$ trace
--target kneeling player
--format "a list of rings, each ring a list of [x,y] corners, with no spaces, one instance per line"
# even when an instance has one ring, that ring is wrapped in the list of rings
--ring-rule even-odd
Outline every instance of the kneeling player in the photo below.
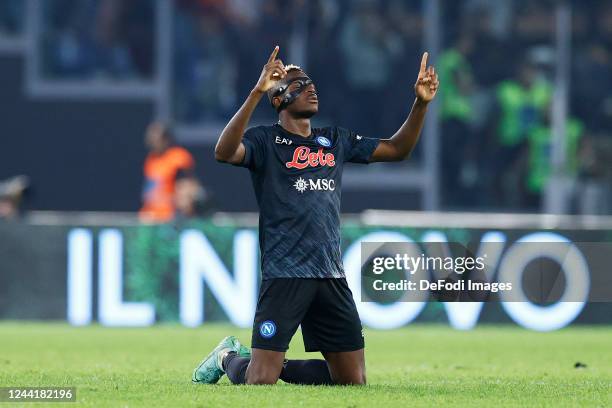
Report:
[[[276,57],[280,48],[276,46],[264,68],[256,85],[242,106],[223,130],[215,150],[217,160],[249,168],[260,211],[259,230],[262,259],[262,279],[252,333],[252,352],[233,337],[226,337],[202,362],[193,373],[193,382],[216,383],[225,372],[235,384],[275,384],[279,378],[286,382],[301,384],[366,384],[363,335],[361,324],[351,292],[345,279],[340,252],[340,195],[342,171],[345,162],[364,163],[404,160],[416,146],[428,105],[438,90],[438,80],[433,67],[427,67],[427,52],[423,56],[415,88],[416,98],[408,118],[390,139],[367,138],[339,127],[311,128],[310,118],[318,112],[318,99],[315,85],[303,70],[296,66],[286,66]],[[265,93],[278,114],[279,120],[275,125],[247,128],[252,112]],[[306,351],[321,351],[325,360],[286,360],[285,355],[290,341],[300,324]]]

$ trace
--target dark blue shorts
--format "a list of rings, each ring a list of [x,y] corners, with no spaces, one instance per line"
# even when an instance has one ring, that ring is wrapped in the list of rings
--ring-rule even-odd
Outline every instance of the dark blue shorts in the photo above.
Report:
[[[364,342],[361,323],[352,294],[344,278],[313,279],[307,278],[278,278],[265,280],[261,284],[252,335],[252,348],[285,352],[287,350],[291,339],[300,324],[306,352],[345,352],[358,350],[364,348]]]

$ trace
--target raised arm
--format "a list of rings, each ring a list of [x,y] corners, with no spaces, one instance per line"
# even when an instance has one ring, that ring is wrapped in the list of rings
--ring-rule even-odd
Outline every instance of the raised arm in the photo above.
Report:
[[[276,58],[280,48],[276,46],[263,68],[257,84],[250,93],[245,101],[223,130],[215,147],[215,157],[218,161],[238,164],[243,161],[245,153],[245,148],[242,143],[242,139],[250,120],[252,114],[263,95],[274,86],[277,81],[285,77],[286,73],[282,61]]]
[[[437,75],[433,66],[427,67],[428,52],[423,54],[415,89],[416,98],[407,119],[393,136],[388,139],[382,139],[370,158],[370,162],[400,161],[406,159],[412,151],[416,145],[423,125],[425,116],[429,102],[434,98],[438,89],[439,83]]]

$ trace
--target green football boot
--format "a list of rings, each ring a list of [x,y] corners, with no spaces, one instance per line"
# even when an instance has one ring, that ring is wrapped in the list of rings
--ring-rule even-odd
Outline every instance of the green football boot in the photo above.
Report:
[[[251,349],[241,344],[235,336],[228,336],[223,339],[197,367],[193,372],[192,381],[195,383],[216,384],[224,373],[222,366],[222,357],[228,352],[235,352],[241,357],[251,357]]]

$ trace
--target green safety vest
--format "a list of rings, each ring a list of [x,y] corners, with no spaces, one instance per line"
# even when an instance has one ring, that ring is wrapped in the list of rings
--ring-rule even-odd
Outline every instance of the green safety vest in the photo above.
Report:
[[[532,128],[542,125],[543,114],[548,107],[552,96],[552,87],[545,81],[537,81],[531,88],[527,89],[515,81],[507,80],[498,85],[497,96],[501,110],[501,118],[499,123],[498,134],[500,143],[505,146],[515,146],[524,140]]]
[[[441,108],[440,114],[442,120],[455,118],[462,120],[467,120],[471,117],[473,108],[469,96],[461,94],[458,86],[456,82],[456,77],[462,75],[471,76],[471,69],[467,61],[463,55],[454,49],[449,49],[441,54],[438,60],[437,65],[440,83],[444,84],[439,88]]]
[[[550,127],[538,126],[530,131],[528,137],[528,164],[527,187],[529,191],[536,193],[541,193],[550,176],[551,168],[552,135]],[[578,168],[578,145],[583,130],[583,126],[581,122],[575,119],[571,119],[567,121],[566,132],[566,171],[574,176],[577,172]]]

